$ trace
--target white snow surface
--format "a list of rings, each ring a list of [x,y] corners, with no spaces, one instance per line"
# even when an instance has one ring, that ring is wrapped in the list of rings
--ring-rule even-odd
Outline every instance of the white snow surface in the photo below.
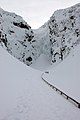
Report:
[[[9,54],[0,46],[0,86],[0,120],[76,120],[80,120],[80,109],[79,109],[69,102],[62,97],[53,90],[42,81],[41,76],[43,72],[28,67],[19,61],[17,60]],[[60,68],[62,69],[61,66]],[[57,69],[56,67],[55,69]],[[66,83],[66,80],[65,81]]]
[[[80,4],[64,10],[62,10],[56,11],[47,23],[40,28],[36,30],[32,30],[28,24],[19,16],[15,15],[17,14],[7,12],[0,9],[1,14],[0,15],[0,22],[1,20],[0,29],[0,43],[7,49],[9,53],[7,53],[0,45],[0,120],[76,120],[80,120],[80,110],[68,101],[62,97],[52,89],[41,79],[41,75],[46,72],[45,71],[45,70],[49,71],[49,74],[44,74],[45,79],[49,82],[57,87],[67,94],[80,102],[80,94],[79,96],[80,86],[79,88],[80,83],[79,79],[80,65],[79,60],[80,62],[80,44],[79,46],[80,40],[80,23],[79,21],[80,17],[79,12],[80,14]],[[55,64],[51,66],[50,61],[51,61],[56,63]],[[14,56],[19,59],[20,61],[19,61],[13,57]],[[26,66],[25,64],[29,65],[31,65],[31,67]],[[19,62],[21,61],[25,63],[24,65],[23,63]],[[58,16],[61,14],[62,17]],[[9,55],[12,54],[13,56]],[[65,18],[66,15],[66,20]],[[37,69],[32,69],[35,68]]]
[[[76,100],[80,103],[80,93],[79,95],[80,87],[80,45],[78,46],[77,47],[77,48],[73,50],[69,56],[61,63],[57,65],[57,66],[53,68],[53,67],[52,65],[50,71],[49,69],[49,74],[44,74],[44,76],[43,76],[45,80],[46,80],[50,83],[55,86],[59,89],[64,92],[68,95]]]
[[[39,58],[35,61],[36,62],[29,66],[38,70],[41,70],[42,71],[47,69],[51,66],[50,61],[47,57],[46,55],[42,54],[41,54]]]

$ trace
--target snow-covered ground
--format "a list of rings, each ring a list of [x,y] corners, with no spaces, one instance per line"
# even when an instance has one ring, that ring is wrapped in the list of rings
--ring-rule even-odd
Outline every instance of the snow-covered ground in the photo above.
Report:
[[[28,67],[13,57],[9,54],[0,46],[0,120],[76,120],[80,120],[80,109],[76,108],[74,105],[67,101],[53,90],[42,81],[41,76],[43,72],[36,70],[32,68]],[[57,65],[59,66],[55,67],[55,75],[56,73],[58,68],[56,67],[60,66],[61,70],[63,70],[62,69],[61,65]],[[67,79],[69,78],[66,78],[65,82],[67,82]],[[67,60],[68,59],[64,60],[67,61]],[[62,73],[65,74],[65,73],[66,72]],[[77,71],[75,74],[76,75]],[[62,62],[61,64],[63,64]],[[55,79],[55,76],[54,77]]]
[[[39,70],[43,71],[47,69],[51,66],[50,62],[46,55],[43,54],[41,55],[40,56],[36,61],[36,62],[29,66],[36,69]]]
[[[53,69],[52,65],[51,68],[49,72],[49,74],[44,74],[43,78],[44,76],[44,80],[45,79],[50,83],[52,84],[61,90],[65,92],[65,93],[79,102],[80,102],[80,93],[79,95],[80,87],[80,45],[78,45],[77,48],[75,48],[69,56],[61,63],[55,67]]]

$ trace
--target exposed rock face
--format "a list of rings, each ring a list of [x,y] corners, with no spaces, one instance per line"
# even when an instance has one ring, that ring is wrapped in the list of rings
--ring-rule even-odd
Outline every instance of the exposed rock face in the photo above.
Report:
[[[0,39],[1,43],[3,43],[6,48],[7,51],[12,55],[17,58],[21,61],[28,65],[32,64],[37,58],[38,57],[40,53],[38,55],[38,49],[40,48],[36,47],[36,42],[37,42],[35,38],[34,39],[34,35],[33,31],[29,25],[19,16],[13,13],[10,13],[5,11],[1,9],[0,10]]]
[[[52,62],[54,63],[59,62],[65,58],[71,51],[76,45],[80,43],[80,4],[78,4],[74,6],[66,9],[59,10],[55,12],[54,13],[50,19],[49,23],[48,21],[49,29],[50,32],[49,35],[52,47],[51,50],[52,58]]]
[[[68,55],[71,51],[73,49],[80,43],[80,4],[78,4],[74,6],[69,8],[55,11],[49,21],[40,28],[36,30],[32,30],[30,26],[19,16],[14,13],[10,13],[0,9],[0,40],[1,44],[3,44],[8,52],[21,61],[28,65],[30,65],[35,62],[36,59],[42,54],[46,54],[51,62],[51,63],[55,64],[60,62],[65,59],[64,58],[68,56]]]

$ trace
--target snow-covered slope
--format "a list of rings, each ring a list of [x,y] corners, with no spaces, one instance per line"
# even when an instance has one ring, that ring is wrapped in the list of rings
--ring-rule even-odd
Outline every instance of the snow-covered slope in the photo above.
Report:
[[[14,13],[10,13],[5,11],[0,8],[0,40],[1,42],[10,54],[11,54],[15,57],[19,59],[21,61],[28,65],[32,64],[39,56],[43,50],[42,51],[43,47],[43,42],[44,41],[40,42],[42,38],[42,33],[44,33],[40,30],[39,29],[40,33],[37,32],[39,31],[36,31],[36,35],[33,31],[29,25],[19,16]],[[48,33],[44,31],[46,35]]]
[[[49,72],[49,74],[47,74],[45,73],[43,77],[50,83],[58,88],[64,92],[68,95],[76,100],[80,103],[80,93],[79,95],[80,87],[80,45],[74,50],[73,51],[62,63],[59,64],[59,65],[55,67],[52,66],[48,68]]]
[[[63,9],[55,11],[51,18],[50,19],[48,23],[49,27],[50,34],[49,32],[49,34],[52,47],[51,46],[52,62],[54,63],[58,63],[63,60],[64,60],[64,58],[68,56],[68,55],[71,51],[73,49],[80,43],[80,4],[78,4],[76,5],[66,9]]]
[[[72,104],[67,101],[62,97],[50,88],[41,80],[41,76],[42,72],[35,70],[27,66],[20,62],[10,55],[1,47],[0,48],[0,120],[54,120],[76,120],[80,120],[80,110],[77,108]]]
[[[34,37],[33,32],[31,29],[31,27],[19,16],[14,13],[10,13],[5,11],[0,8],[0,41],[3,42],[3,43],[5,46],[8,52],[13,55],[13,56],[26,63],[27,64],[31,64],[32,61],[34,61],[34,57],[32,60],[32,49],[33,49],[31,44],[30,43],[33,37]]]
[[[50,49],[48,31],[47,25],[44,26],[46,27],[42,27],[37,30],[32,30],[30,26],[22,19],[23,18],[19,16],[14,13],[12,13],[5,11],[0,8],[0,41],[3,46],[8,52],[21,61],[28,65],[29,65],[35,62],[35,61],[42,53],[46,54],[51,60]]]

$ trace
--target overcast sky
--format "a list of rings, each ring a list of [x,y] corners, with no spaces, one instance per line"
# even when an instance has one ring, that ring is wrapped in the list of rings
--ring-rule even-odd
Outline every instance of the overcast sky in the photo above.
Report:
[[[16,12],[14,13],[18,14],[24,18],[29,25],[33,28],[37,28],[44,24],[50,17],[53,13],[54,11],[61,8],[65,8],[71,6],[80,2],[80,0],[0,0],[0,7],[4,9],[5,10],[12,12]]]

